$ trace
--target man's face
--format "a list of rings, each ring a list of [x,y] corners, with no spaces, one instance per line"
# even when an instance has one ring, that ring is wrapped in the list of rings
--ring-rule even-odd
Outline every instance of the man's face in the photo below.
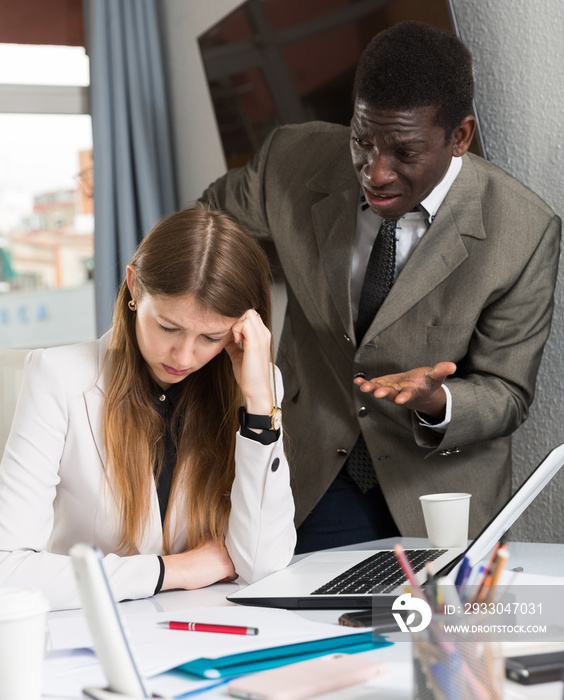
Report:
[[[351,151],[353,163],[367,202],[373,211],[384,218],[398,218],[410,211],[430,194],[446,173],[453,155],[461,155],[467,148],[459,149],[460,130],[456,130],[450,138],[446,139],[444,128],[435,124],[436,107],[421,107],[403,111],[381,110],[373,108],[364,101],[357,99],[351,124]]]

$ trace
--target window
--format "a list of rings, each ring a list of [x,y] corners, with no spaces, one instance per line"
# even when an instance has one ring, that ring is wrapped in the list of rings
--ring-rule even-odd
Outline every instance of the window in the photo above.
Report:
[[[88,60],[83,47],[39,45],[0,44],[0,161],[3,165],[0,175],[0,347],[32,347],[57,345],[95,338],[93,271],[94,264],[92,178],[92,136],[86,89],[89,81]]]

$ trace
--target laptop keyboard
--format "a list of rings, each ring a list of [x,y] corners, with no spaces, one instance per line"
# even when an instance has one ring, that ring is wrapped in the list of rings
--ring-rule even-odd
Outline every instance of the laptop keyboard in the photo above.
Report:
[[[320,594],[363,594],[386,593],[391,591],[406,580],[406,576],[398,560],[394,551],[382,550],[360,562],[311,593],[311,595]],[[422,550],[405,550],[415,574],[423,568],[426,562],[434,560],[447,551],[434,549]]]

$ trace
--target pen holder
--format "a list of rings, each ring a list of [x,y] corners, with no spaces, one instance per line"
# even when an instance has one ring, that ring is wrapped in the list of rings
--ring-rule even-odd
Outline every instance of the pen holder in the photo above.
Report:
[[[505,679],[504,662],[500,643],[489,639],[483,634],[473,636],[472,629],[484,629],[480,618],[445,616],[434,614],[431,622],[425,630],[412,634],[414,679],[414,700],[502,700]]]

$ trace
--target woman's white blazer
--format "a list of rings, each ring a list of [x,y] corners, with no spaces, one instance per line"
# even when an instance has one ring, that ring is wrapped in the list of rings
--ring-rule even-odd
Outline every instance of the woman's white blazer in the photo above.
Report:
[[[106,569],[116,600],[133,599],[153,595],[161,569],[156,554],[162,554],[162,527],[156,489],[152,484],[151,508],[143,542],[138,546],[139,554],[121,557],[116,554],[120,516],[105,472],[106,464],[101,422],[104,398],[104,378],[100,370],[110,340],[108,333],[98,341],[31,352],[26,359],[25,372],[12,426],[0,467],[0,586],[23,586],[43,589],[53,609],[80,607],[68,550],[76,542],[89,542],[102,550]],[[225,544],[238,574],[249,583],[288,565],[295,545],[294,508],[289,481],[289,467],[283,451],[281,436],[274,444],[266,446],[236,434],[236,473],[231,495],[232,505]],[[181,515],[171,502],[175,552],[185,551],[190,545],[190,539]],[[280,403],[283,393],[280,374],[276,368],[277,399]]]

